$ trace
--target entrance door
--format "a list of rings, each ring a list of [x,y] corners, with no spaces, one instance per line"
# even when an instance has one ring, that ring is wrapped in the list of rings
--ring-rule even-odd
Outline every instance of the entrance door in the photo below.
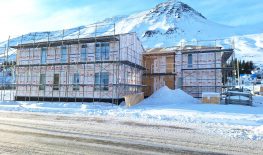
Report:
[[[166,85],[165,84],[164,77],[162,76],[158,77],[154,77],[154,92],[158,90],[162,87]]]

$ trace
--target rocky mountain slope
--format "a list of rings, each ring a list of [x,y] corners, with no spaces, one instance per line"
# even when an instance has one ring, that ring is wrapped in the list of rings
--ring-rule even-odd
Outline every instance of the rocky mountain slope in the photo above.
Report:
[[[238,56],[244,59],[249,59],[253,57],[254,60],[260,62],[263,57],[263,27],[259,25],[250,26],[234,27],[218,24],[209,20],[200,13],[192,8],[188,5],[177,0],[169,0],[168,2],[162,3],[151,9],[133,14],[128,16],[120,16],[106,19],[103,21],[95,23],[91,25],[83,26],[62,31],[42,32],[31,33],[18,37],[10,39],[9,45],[16,45],[20,43],[26,43],[36,41],[47,41],[47,37],[51,40],[76,38],[81,37],[93,37],[93,36],[133,32],[136,32],[138,36],[141,40],[145,48],[160,47],[168,47],[177,45],[186,40],[190,44],[203,43],[208,45],[215,44],[212,42],[203,42],[199,40],[219,40],[215,42],[218,45],[234,43]],[[15,51],[13,52],[9,52],[9,58],[11,59],[15,58]],[[4,48],[0,48],[0,54],[2,51],[2,61],[4,56]],[[0,43],[0,47],[4,47],[7,42]]]

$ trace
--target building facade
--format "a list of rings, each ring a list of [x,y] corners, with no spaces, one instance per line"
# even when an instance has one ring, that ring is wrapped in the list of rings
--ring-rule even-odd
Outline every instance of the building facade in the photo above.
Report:
[[[227,66],[227,62],[233,53],[233,49],[223,49],[220,47],[189,46],[188,46],[183,46],[185,47],[160,48],[151,49],[147,52],[143,54],[144,65],[147,71],[144,75],[143,83],[148,86],[144,88],[145,95],[149,96],[161,87],[167,85],[171,89],[179,88],[183,90],[194,97],[200,98],[203,92],[215,92],[222,93],[222,90],[225,86],[227,77],[233,76],[232,75],[233,66]]]
[[[85,102],[89,101],[96,102],[110,101],[114,103],[119,102],[123,99],[123,96],[138,93],[142,91],[142,76],[143,72],[142,57],[144,50],[140,42],[135,33],[130,33],[126,34],[114,35],[86,38],[50,41],[24,44],[22,44],[12,47],[17,49],[16,82],[16,100],[65,101],[74,101]]]

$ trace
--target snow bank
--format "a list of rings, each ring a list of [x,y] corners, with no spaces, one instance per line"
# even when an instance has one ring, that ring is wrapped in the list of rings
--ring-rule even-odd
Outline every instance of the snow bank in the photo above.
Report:
[[[164,123],[193,128],[199,127],[195,130],[203,130],[208,133],[241,138],[247,138],[253,140],[263,140],[263,96],[253,96],[253,106],[231,105],[201,104],[194,104],[200,102],[180,90],[171,90],[166,87],[164,87],[145,100],[141,104],[131,108],[127,108],[126,105],[118,106],[108,103],[78,103],[46,102],[12,101],[14,102],[0,101],[0,112],[5,111],[36,112],[52,114],[63,114],[91,116],[118,118],[126,120],[136,120],[146,122],[151,122]]]
[[[91,116],[105,117],[118,118],[126,120],[136,120],[146,122],[151,122],[164,123],[193,128],[197,130],[202,130],[208,133],[241,138],[247,138],[253,140],[263,140],[263,96],[253,96],[253,106],[234,105],[212,104],[194,104],[200,102],[196,99],[195,99],[181,90],[172,90],[166,87],[163,87],[147,99],[146,99],[139,104],[131,108],[127,108],[123,103],[122,106],[118,106],[108,103],[75,103],[53,102],[40,102],[18,101],[0,101],[0,112],[5,111],[36,112],[52,114],[63,114]]]
[[[146,107],[151,106],[165,106],[170,107],[176,104],[193,104],[200,103],[200,101],[194,98],[183,91],[179,89],[173,90],[170,89],[166,86],[164,86],[157,91],[148,98],[139,103],[138,106],[142,106]]]

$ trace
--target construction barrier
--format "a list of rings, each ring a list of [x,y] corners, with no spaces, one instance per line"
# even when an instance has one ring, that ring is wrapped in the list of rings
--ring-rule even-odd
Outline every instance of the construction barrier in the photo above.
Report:
[[[211,92],[203,92],[202,95],[202,101],[203,103],[216,104],[220,104],[220,94],[219,93]]]
[[[260,89],[259,95],[263,96],[263,86],[261,84]]]
[[[130,107],[137,104],[143,100],[144,100],[144,93],[138,93],[136,94],[124,96],[126,105],[128,107]]]

